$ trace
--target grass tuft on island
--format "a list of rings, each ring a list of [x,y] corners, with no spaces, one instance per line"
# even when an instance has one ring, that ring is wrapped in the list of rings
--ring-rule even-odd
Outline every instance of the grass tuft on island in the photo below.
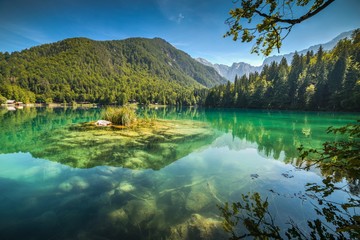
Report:
[[[107,107],[103,115],[103,118],[108,121],[115,125],[119,125],[128,127],[135,123],[137,119],[137,116],[134,109],[133,109],[129,106],[125,105],[127,106],[117,107]]]

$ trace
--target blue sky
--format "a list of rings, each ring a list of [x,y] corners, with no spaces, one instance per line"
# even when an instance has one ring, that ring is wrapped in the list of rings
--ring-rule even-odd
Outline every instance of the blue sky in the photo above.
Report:
[[[72,37],[86,37],[96,40],[107,40],[122,39],[132,37],[159,37],[163,38],[179,49],[188,53],[193,57],[202,57],[214,63],[231,64],[235,62],[246,62],[256,65],[260,65],[265,57],[249,53],[252,45],[233,41],[229,38],[222,37],[229,27],[224,23],[230,9],[236,7],[232,0],[101,0],[97,1],[93,0],[0,0],[0,52],[6,52],[19,51],[36,45],[53,42]],[[318,15],[294,27],[288,38],[284,42],[280,54],[304,49],[312,45],[329,41],[342,32],[348,31],[360,27],[360,0],[337,0]]]

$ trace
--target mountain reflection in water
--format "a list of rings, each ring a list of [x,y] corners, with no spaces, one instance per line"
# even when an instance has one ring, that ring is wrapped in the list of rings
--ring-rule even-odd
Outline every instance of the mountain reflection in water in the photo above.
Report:
[[[214,110],[161,108],[149,110],[152,116],[155,111],[158,118],[167,122],[161,127],[152,129],[150,134],[147,130],[123,131],[108,129],[81,131],[81,123],[101,119],[101,109],[73,109],[26,108],[12,112],[0,110],[0,212],[0,239],[7,239],[222,239],[227,238],[221,227],[221,219],[216,205],[239,200],[244,193],[257,191],[271,202],[271,210],[278,220],[290,217],[301,224],[315,215],[311,204],[293,196],[305,193],[305,184],[309,182],[322,183],[321,173],[300,171],[285,163],[296,161],[297,147],[301,144],[312,147],[321,146],[322,142],[334,139],[324,132],[328,126],[341,126],[356,119],[356,115],[347,114]],[[140,114],[144,114],[144,110],[139,110]],[[338,199],[345,197],[339,194]]]

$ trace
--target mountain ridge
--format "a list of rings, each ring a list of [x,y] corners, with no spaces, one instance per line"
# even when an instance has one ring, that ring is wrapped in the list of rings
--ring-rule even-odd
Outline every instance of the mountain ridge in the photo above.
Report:
[[[248,75],[253,72],[257,71],[261,71],[262,67],[263,66],[253,66],[250,64],[243,62],[234,63],[230,66],[223,64],[213,64],[205,59],[201,58],[196,58],[197,61],[207,66],[213,67],[221,76],[225,78],[231,82],[233,82],[236,76],[241,77],[239,76],[245,75],[249,76]]]
[[[230,66],[223,64],[212,63],[202,58],[196,58],[197,61],[207,66],[213,67],[220,75],[224,77],[231,82],[235,82],[234,81],[236,75],[239,77],[244,75],[248,75],[255,72],[255,71],[260,72],[265,65],[269,64],[274,61],[279,63],[284,56],[289,64],[290,63],[295,53],[294,51],[290,53],[281,55],[276,55],[265,58],[261,66],[254,66],[248,63],[242,62],[235,62]],[[347,31],[341,33],[331,40],[325,43],[313,45],[306,49],[301,50],[296,53],[301,54],[306,54],[306,52],[311,51],[316,52],[321,45],[323,48],[323,50],[328,51],[335,47],[336,44],[341,40],[345,38],[349,38],[354,31],[355,30]]]
[[[321,45],[324,51],[328,51],[334,48],[335,46],[340,40],[351,37],[351,34],[355,31],[353,30],[350,31],[344,32],[341,33],[331,40],[327,42],[314,45],[302,50],[296,52],[299,54],[299,55],[304,54],[306,54],[306,52],[311,51],[317,52]],[[285,57],[288,62],[289,63],[290,63],[295,53],[295,52],[291,52],[287,54],[277,55],[276,55],[269,57],[266,58],[263,62],[262,66],[263,66],[270,63],[274,61],[279,62],[280,62],[283,57]]]

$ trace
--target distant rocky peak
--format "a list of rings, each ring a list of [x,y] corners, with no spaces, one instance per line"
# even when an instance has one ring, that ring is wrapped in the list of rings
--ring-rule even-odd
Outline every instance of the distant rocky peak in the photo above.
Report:
[[[336,37],[330,41],[322,44],[318,44],[310,47],[306,49],[299,51],[298,50],[298,54],[303,54],[305,55],[308,51],[312,51],[316,53],[320,47],[321,45],[324,51],[328,51],[334,48],[339,41],[346,38],[350,38],[352,34],[355,31],[351,30],[353,31],[344,32],[340,34]],[[291,53],[280,55],[276,55],[269,57],[264,60],[263,65],[269,64],[274,61],[279,63],[284,56],[289,64],[290,63],[291,63],[293,57],[295,53],[296,52],[291,52]]]
[[[229,66],[222,64],[213,64],[208,61],[205,59],[201,58],[197,58],[196,60],[204,65],[212,67],[223,77],[232,82],[234,82],[236,76],[241,77],[239,76],[248,75],[256,71],[261,71],[261,67],[256,67],[251,65],[247,63],[242,62],[234,63],[230,66]]]
[[[203,58],[195,58],[195,60],[199,62],[200,63],[201,63],[206,66],[214,67],[214,64],[213,64],[207,60]]]
[[[195,60],[203,64],[203,65],[212,67],[223,77],[232,82],[234,81],[236,74],[239,78],[244,75],[249,75],[250,73],[259,72],[261,71],[264,65],[269,64],[274,61],[279,63],[283,57],[286,59],[289,64],[290,64],[295,53],[295,52],[282,55],[276,55],[266,58],[261,66],[252,66],[251,64],[243,62],[235,62],[230,66],[222,64],[214,64],[203,58],[196,58]],[[298,50],[298,54],[303,54],[305,55],[308,51],[312,51],[317,52],[320,46],[322,46],[323,50],[327,51],[333,49],[339,41],[346,38],[350,38],[353,32],[354,31],[347,31],[349,32],[344,32],[340,34],[329,42],[323,44],[319,44],[315,45],[303,50],[299,51]]]

